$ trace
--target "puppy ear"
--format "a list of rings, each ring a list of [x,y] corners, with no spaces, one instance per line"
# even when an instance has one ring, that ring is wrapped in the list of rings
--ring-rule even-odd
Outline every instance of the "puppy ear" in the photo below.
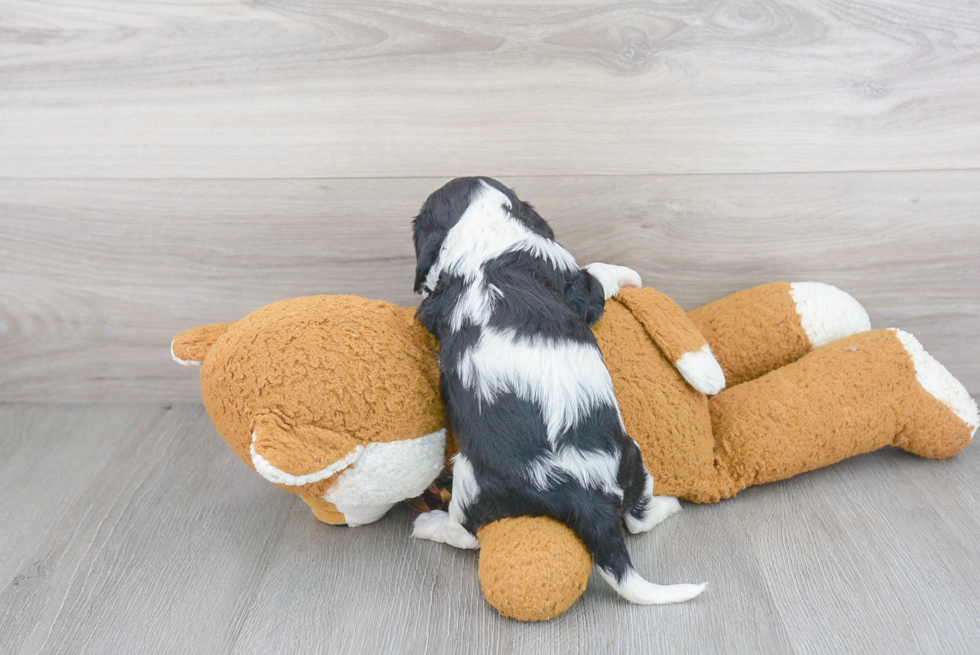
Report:
[[[421,214],[413,222],[417,262],[414,289],[414,293],[422,293],[427,275],[437,259],[444,239],[447,233],[445,230],[431,226],[432,220],[427,221]],[[431,225],[428,229],[421,227],[427,223]]]

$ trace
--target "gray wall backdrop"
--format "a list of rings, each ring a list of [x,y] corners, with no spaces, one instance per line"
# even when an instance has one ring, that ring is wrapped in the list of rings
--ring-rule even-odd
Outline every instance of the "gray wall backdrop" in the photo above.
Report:
[[[786,2],[582,3],[410,2],[314,3],[280,0],[261,4],[106,3],[78,8],[14,2],[20,42],[0,44],[0,401],[178,401],[199,399],[196,374],[171,362],[168,343],[175,333],[199,324],[237,318],[278,298],[319,293],[354,293],[412,305],[413,254],[408,223],[427,194],[452,176],[470,174],[496,175],[535,204],[582,263],[599,260],[629,265],[687,309],[756,283],[813,279],[841,285],[865,304],[876,327],[900,326],[914,333],[976,396],[980,391],[980,7],[976,3],[890,2]]]

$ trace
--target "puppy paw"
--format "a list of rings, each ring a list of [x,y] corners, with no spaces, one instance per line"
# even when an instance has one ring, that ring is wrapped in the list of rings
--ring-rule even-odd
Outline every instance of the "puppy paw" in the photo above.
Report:
[[[586,271],[598,280],[602,284],[605,298],[608,299],[618,294],[620,289],[626,287],[640,287],[642,283],[640,276],[636,271],[627,267],[596,262],[584,267]]]
[[[414,520],[412,536],[414,538],[443,542],[441,537],[446,523],[449,517],[448,512],[441,510],[433,510],[431,511],[422,513]]]
[[[447,512],[442,510],[434,510],[420,514],[415,520],[412,534],[413,538],[429,540],[450,545],[458,548],[471,549],[480,548],[477,538],[469,532]]]
[[[626,515],[625,520],[627,528],[632,534],[649,531],[670,516],[677,513],[682,509],[677,498],[669,496],[653,496],[651,500],[645,516],[641,519],[636,518],[629,514]]]

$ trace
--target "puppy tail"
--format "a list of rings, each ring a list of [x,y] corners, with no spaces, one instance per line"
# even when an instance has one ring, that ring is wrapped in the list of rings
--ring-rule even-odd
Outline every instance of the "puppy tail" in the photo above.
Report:
[[[583,520],[580,525],[571,526],[582,539],[591,554],[601,576],[623,598],[633,603],[646,605],[675,603],[689,600],[700,594],[705,588],[707,584],[689,584],[659,585],[645,580],[633,567],[626,545],[622,527],[617,518],[612,522]],[[603,529],[600,523],[612,523]]]

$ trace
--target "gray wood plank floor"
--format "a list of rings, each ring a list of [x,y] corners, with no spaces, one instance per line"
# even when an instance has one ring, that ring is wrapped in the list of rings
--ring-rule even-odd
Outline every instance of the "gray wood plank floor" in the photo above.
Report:
[[[974,445],[950,461],[924,461],[897,450],[882,451],[780,483],[747,490],[735,499],[711,506],[690,506],[651,533],[631,539],[630,548],[641,570],[658,581],[710,581],[708,592],[689,604],[641,608],[624,603],[596,578],[573,609],[553,622],[530,625],[503,619],[481,599],[475,554],[408,538],[412,511],[399,507],[379,523],[354,530],[318,524],[299,499],[261,481],[227,450],[200,404],[28,405],[4,404],[0,412],[0,653],[535,653],[974,653],[980,640],[980,524],[977,513],[980,450]]]
[[[597,579],[569,613],[547,624],[526,625],[503,619],[481,599],[474,554],[408,539],[412,512],[400,507],[376,525],[350,530],[320,525],[297,498],[263,482],[228,452],[199,404],[168,404],[199,399],[198,376],[170,362],[168,344],[175,333],[199,324],[234,319],[280,297],[348,292],[412,305],[413,254],[407,224],[427,194],[452,176],[497,175],[539,208],[579,260],[628,264],[687,309],[750,285],[779,279],[827,281],[854,293],[877,325],[907,328],[976,395],[980,395],[980,4],[923,0],[689,0],[683,2],[444,0],[147,2],[0,2],[0,401],[98,401],[108,405],[0,404],[0,653],[740,653],[971,653],[980,651],[980,455],[975,445],[950,462],[928,462],[890,449],[706,506],[694,506],[630,544],[641,570],[657,581],[710,581],[708,592],[688,605],[644,609],[623,603]]]

